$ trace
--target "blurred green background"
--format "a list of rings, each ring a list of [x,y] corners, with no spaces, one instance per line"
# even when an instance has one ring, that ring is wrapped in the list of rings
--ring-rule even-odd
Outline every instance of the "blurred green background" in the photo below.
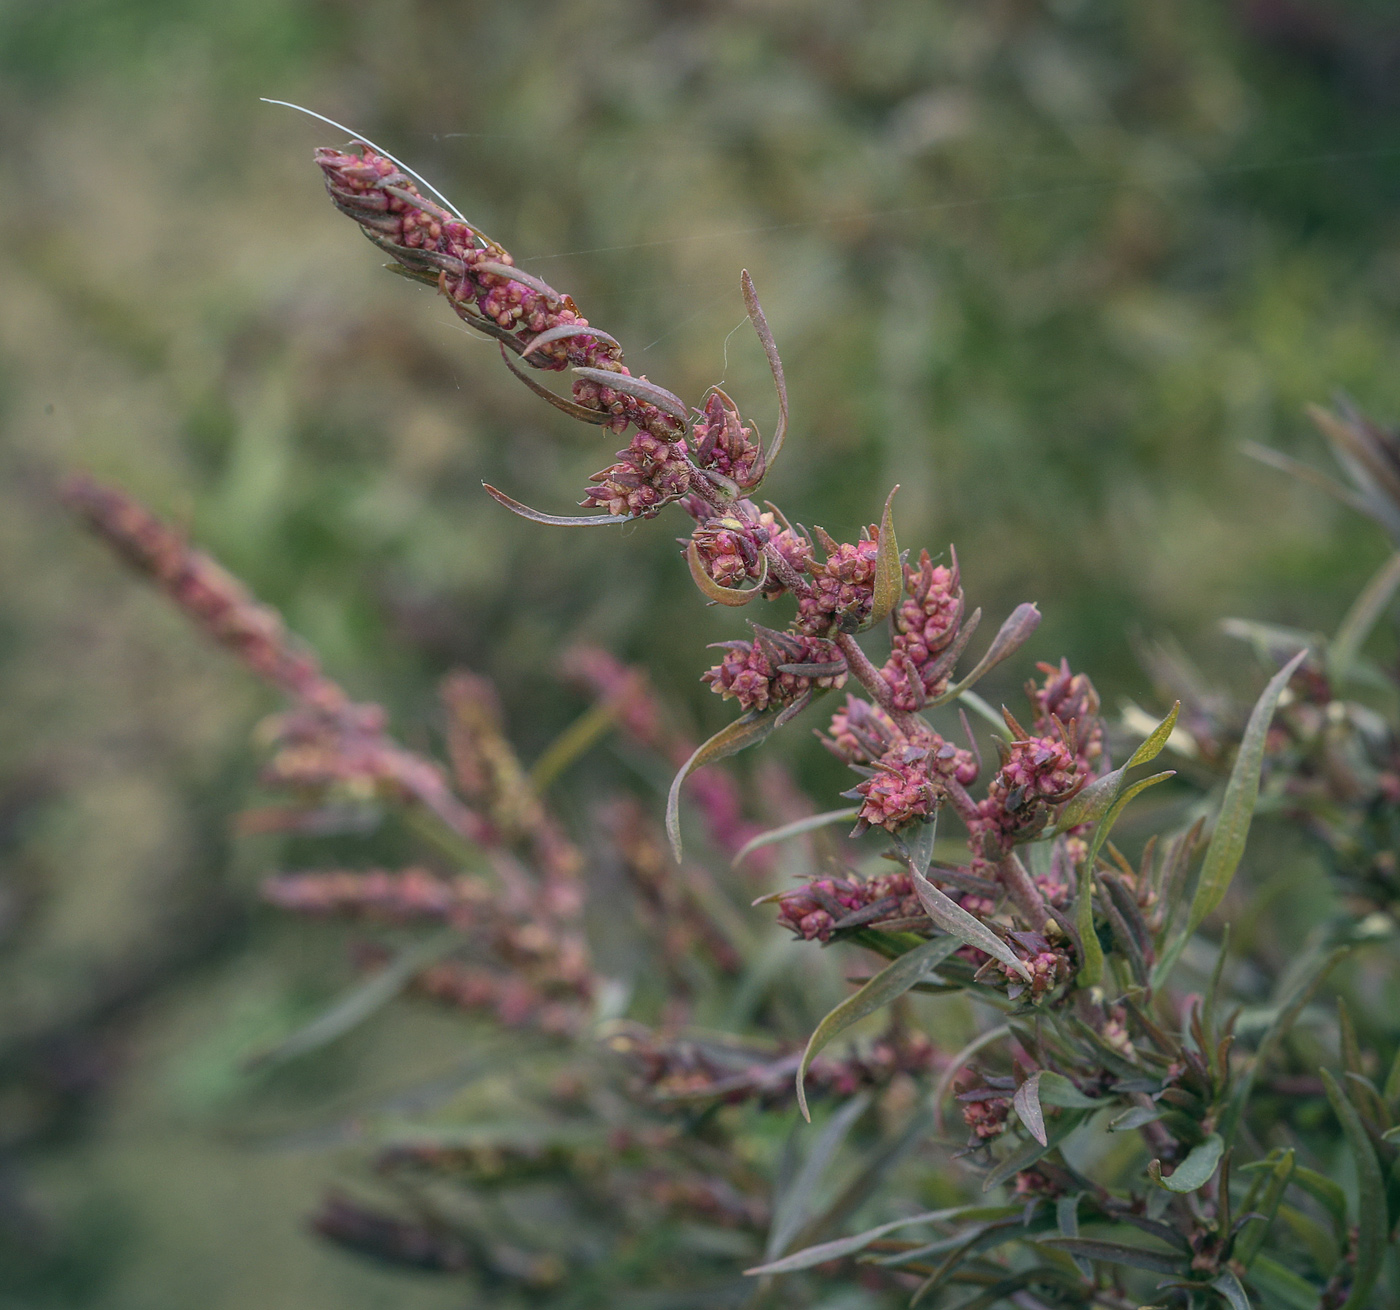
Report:
[[[495,675],[527,759],[582,707],[553,675],[563,645],[585,636],[646,664],[675,713],[710,728],[727,715],[698,685],[706,642],[740,634],[743,619],[702,608],[664,519],[621,532],[571,534],[521,523],[485,501],[480,480],[562,513],[614,447],[532,399],[430,293],[381,273],[381,259],[327,203],[310,151],[342,135],[257,98],[291,99],[353,125],[419,168],[481,225],[625,344],[630,364],[693,401],[719,380],[770,431],[775,403],[738,294],[738,269],[752,269],[787,365],[795,428],[766,491],[794,516],[849,538],[898,480],[901,543],[958,546],[970,599],[994,617],[1031,598],[1047,616],[1029,654],[1087,667],[1109,705],[1149,696],[1133,637],[1170,637],[1247,683],[1252,673],[1215,633],[1225,613],[1328,629],[1387,550],[1378,532],[1238,452],[1253,440],[1322,460],[1301,408],[1342,389],[1383,421],[1400,417],[1400,16],[1386,0],[1184,0],[1169,6],[1087,0],[887,3],[345,0],[9,0],[0,7],[0,818],[0,1306],[353,1308],[460,1304],[451,1283],[387,1274],[316,1244],[302,1228],[348,1134],[298,1134],[371,1100],[461,1066],[472,1031],[446,1016],[406,1007],[301,1071],[261,1081],[239,1072],[240,1056],[293,1023],[349,973],[327,935],[254,908],[254,888],[279,849],[228,834],[257,772],[249,731],[273,700],[88,541],[52,503],[54,475],[84,466],[173,516],[284,613],[356,695],[385,701],[410,743],[429,743],[434,678],[459,662]],[[836,769],[800,731],[779,746],[809,783],[827,788]],[[987,694],[1012,690],[1032,662],[1024,655]]]

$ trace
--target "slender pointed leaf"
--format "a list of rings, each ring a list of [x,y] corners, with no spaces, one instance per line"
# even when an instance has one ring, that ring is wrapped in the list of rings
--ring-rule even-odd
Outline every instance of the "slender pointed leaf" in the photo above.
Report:
[[[1322,1290],[1270,1257],[1259,1256],[1249,1271],[1249,1281],[1287,1310],[1316,1310]]]
[[[741,286],[748,315],[763,348],[771,370],[779,405],[779,416],[772,440],[763,460],[764,475],[771,470],[784,444],[789,421],[789,405],[783,367],[774,338],[758,299],[752,279],[747,270],[741,272]]]
[[[870,1105],[870,1093],[861,1093],[845,1103],[822,1128],[787,1189],[776,1198],[772,1224],[765,1254],[770,1259],[779,1256],[792,1241],[807,1219],[815,1194],[831,1164],[853,1126]]]
[[[1341,1125],[1356,1166],[1358,1199],[1356,1259],[1352,1275],[1350,1292],[1341,1310],[1361,1310],[1370,1304],[1370,1294],[1379,1276],[1387,1239],[1388,1215],[1384,1184],[1376,1154],[1361,1119],[1330,1072],[1324,1069],[1320,1071],[1328,1099]]]
[[[514,363],[505,344],[500,343],[502,358],[513,375],[537,395],[565,414],[589,424],[602,425],[612,422],[616,416],[605,410],[595,410],[558,395],[531,377]]]
[[[681,787],[687,777],[698,768],[737,753],[766,739],[777,725],[777,715],[770,713],[756,713],[751,711],[720,730],[698,748],[680,769],[672,782],[667,801],[666,827],[677,863],[682,857],[682,844],[679,826],[679,799]]]
[[[834,824],[848,822],[857,816],[860,808],[855,806],[806,817],[767,831],[754,837],[739,850],[732,861],[735,866],[755,850]]]
[[[1296,1163],[1295,1152],[1290,1148],[1274,1162],[1262,1196],[1254,1207],[1259,1217],[1241,1232],[1233,1252],[1235,1258],[1247,1270],[1259,1254],[1273,1220],[1278,1211],[1287,1187],[1292,1178]]]
[[[1120,1243],[1086,1238],[1052,1237],[1041,1239],[1040,1244],[1067,1251],[1071,1254],[1093,1260],[1171,1275],[1179,1275],[1184,1272],[1183,1258],[1172,1254]]]
[[[934,938],[895,960],[827,1014],[811,1035],[796,1073],[797,1100],[803,1117],[811,1121],[803,1082],[814,1057],[837,1036],[870,1014],[888,1004],[919,982],[940,963],[962,946],[962,940],[952,936]]]
[[[959,1218],[984,1208],[972,1206],[960,1206],[940,1210],[925,1212],[887,1222],[858,1234],[818,1244],[780,1259],[743,1271],[748,1276],[768,1275],[795,1272],[860,1252],[889,1233],[921,1224],[935,1223]]]
[[[983,1180],[982,1191],[987,1192],[1033,1165],[1051,1150],[1056,1149],[1086,1118],[1083,1112],[1066,1111],[1053,1125],[1044,1143],[1038,1142],[1029,1143],[999,1163]]]
[[[1391,556],[1368,582],[1351,606],[1328,646],[1327,665],[1329,676],[1338,683],[1346,680],[1364,643],[1400,584],[1400,553]]]
[[[461,944],[462,937],[449,930],[405,948],[387,965],[352,987],[316,1018],[272,1047],[246,1058],[243,1066],[249,1070],[282,1064],[328,1045],[364,1022],[400,993],[419,972]]]
[[[1206,854],[1186,926],[1187,935],[1194,932],[1204,920],[1223,900],[1242,857],[1257,800],[1263,757],[1268,729],[1279,700],[1291,677],[1308,653],[1305,649],[1296,654],[1269,682],[1251,714],[1225,792],[1221,808]]]
[[[618,525],[635,521],[634,516],[608,514],[573,516],[556,516],[547,514],[525,505],[483,481],[483,487],[493,499],[522,518],[548,525],[572,527],[604,525]]]
[[[672,393],[646,379],[609,370],[580,366],[575,366],[572,371],[576,374],[601,386],[630,395],[654,406],[684,425],[688,421],[689,415],[683,402]]]
[[[1181,703],[1178,699],[1169,713],[1147,738],[1142,742],[1127,763],[1128,769],[1150,762],[1158,756],[1166,746],[1179,716]]]
[[[535,351],[560,340],[576,337],[592,337],[620,349],[620,343],[609,334],[591,325],[574,323],[560,325],[544,331],[533,337],[521,354],[522,359],[528,358]]]
[[[1028,982],[1032,979],[1025,964],[1002,938],[935,887],[925,875],[911,865],[910,872],[919,899],[929,917],[946,932],[967,944],[974,946],[1008,966]]]
[[[1040,612],[1034,603],[1023,603],[1016,608],[1003,624],[988,650],[970,673],[930,704],[939,705],[956,698],[993,668],[1018,650],[1037,628],[1041,620]]]
[[[877,540],[877,555],[872,604],[868,625],[873,626],[881,622],[889,615],[901,598],[904,588],[903,568],[893,521],[892,502],[899,488],[897,484],[890,492],[884,507]]]

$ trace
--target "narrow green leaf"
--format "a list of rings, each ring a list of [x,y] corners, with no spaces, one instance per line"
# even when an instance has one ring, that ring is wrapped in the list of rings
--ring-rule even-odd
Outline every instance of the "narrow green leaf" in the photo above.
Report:
[[[1015,652],[1033,633],[1042,619],[1036,604],[1024,602],[1016,608],[1003,624],[988,650],[970,673],[929,704],[940,705],[955,698],[978,681],[988,672]]]
[[[1044,1118],[1039,1098],[1039,1085],[1042,1073],[1038,1071],[1022,1083],[1013,1097],[1013,1107],[1023,1124],[1033,1137],[1043,1146],[1048,1144]]]
[[[462,943],[461,935],[449,930],[404,949],[386,966],[351,988],[312,1021],[272,1047],[248,1057],[244,1062],[244,1069],[251,1070],[282,1064],[321,1048],[344,1035],[368,1019],[402,991],[417,973]]]
[[[1126,766],[1092,781],[1067,802],[1063,806],[1055,827],[1056,833],[1061,833],[1082,824],[1098,821],[1107,813],[1118,793],[1125,772]]]
[[[938,937],[899,957],[825,1016],[810,1037],[796,1074],[797,1099],[803,1118],[810,1120],[804,1085],[806,1075],[815,1056],[837,1036],[867,1016],[904,994],[963,944],[960,938]]]
[[[999,1163],[983,1180],[982,1192],[987,1192],[1033,1165],[1051,1150],[1056,1149],[1083,1121],[1086,1115],[1070,1111],[1064,1114],[1054,1125],[1045,1142],[1034,1142],[1028,1144]]]
[[[1221,808],[1206,854],[1186,927],[1187,935],[1194,933],[1204,920],[1223,900],[1243,854],[1257,799],[1267,732],[1279,700],[1291,677],[1308,653],[1305,649],[1296,654],[1269,682],[1251,714],[1225,792]]]
[[[1347,679],[1363,644],[1400,585],[1400,554],[1395,554],[1388,559],[1366,585],[1351,606],[1328,646],[1326,663],[1329,677],[1340,684]]]
[[[1359,1116],[1330,1072],[1324,1069],[1320,1071],[1328,1099],[1341,1125],[1356,1166],[1358,1197],[1356,1260],[1349,1295],[1341,1310],[1361,1310],[1370,1304],[1369,1297],[1379,1275],[1386,1244],[1388,1221],[1384,1183],[1374,1149]]]
[[[769,1275],[794,1272],[859,1252],[888,1234],[909,1227],[960,1218],[979,1207],[961,1206],[917,1214],[885,1223],[855,1235],[818,1244],[774,1261],[744,1270],[747,1276]]]
[[[1097,986],[1103,977],[1104,955],[1094,925],[1093,905],[1094,879],[1092,861],[1086,858],[1080,865],[1078,872],[1075,912],[1077,934],[1081,944],[1081,960],[1077,980],[1080,987],[1087,988]]]
[[[1136,1106],[1115,1117],[1108,1123],[1108,1132],[1121,1132],[1132,1131],[1159,1120],[1164,1116],[1165,1110],[1156,1106]]]
[[[1010,967],[1028,982],[1032,979],[1027,967],[1002,938],[935,887],[912,863],[910,869],[912,880],[921,903],[931,919],[946,932],[963,942],[974,946]]]
[[[1122,791],[1095,830],[1086,863],[1092,868],[1118,819],[1128,804],[1145,790],[1175,776],[1175,770],[1167,770],[1138,780]]]
[[[737,753],[764,740],[774,729],[778,715],[772,712],[760,713],[751,711],[720,730],[698,748],[680,769],[672,782],[667,801],[666,826],[675,858],[679,862],[682,855],[682,845],[679,827],[679,799],[681,786],[690,773],[705,765]]]
[[[1292,1180],[1293,1184],[1306,1192],[1324,1208],[1332,1219],[1339,1237],[1344,1236],[1347,1228],[1347,1204],[1345,1192],[1340,1185],[1333,1180],[1305,1166],[1296,1166]]]
[[[1398,1047],[1382,1089],[1382,1095],[1393,1111],[1400,1111],[1400,1047]]]
[[[868,621],[868,627],[878,624],[889,615],[901,598],[904,588],[903,569],[893,521],[892,502],[899,488],[897,484],[890,492],[884,507],[877,540],[877,555],[871,612]]]
[[[1166,1274],[1180,1274],[1184,1272],[1183,1258],[1172,1254],[1115,1242],[1083,1238],[1052,1237],[1042,1239],[1040,1244],[1064,1250],[1071,1254],[1093,1260]]]
[[[1258,1256],[1249,1272],[1249,1281],[1259,1289],[1288,1310],[1316,1310],[1322,1290],[1270,1257]]]
[[[1227,1270],[1211,1282],[1211,1287],[1221,1294],[1231,1310],[1252,1310],[1250,1301],[1245,1291],[1232,1271]]]
[[[1238,1236],[1233,1255],[1244,1268],[1248,1269],[1261,1249],[1296,1166],[1295,1152],[1290,1147],[1273,1165],[1263,1195],[1253,1208],[1261,1217],[1252,1221]]]
[[[845,1103],[822,1128],[791,1183],[775,1200],[773,1218],[766,1250],[766,1256],[777,1257],[789,1245],[802,1227],[810,1212],[811,1205],[824,1176],[853,1126],[870,1105],[870,1093],[861,1093]]]
[[[1100,1109],[1107,1103],[1104,1099],[1091,1097],[1081,1092],[1075,1084],[1065,1076],[1049,1070],[1043,1070],[1039,1075],[1038,1091],[1041,1104],[1065,1108]]]
[[[1203,1186],[1214,1174],[1224,1150],[1224,1140],[1218,1133],[1212,1133],[1206,1140],[1193,1148],[1171,1176],[1161,1178],[1160,1185],[1167,1190],[1181,1194],[1193,1192]]]
[[[767,576],[767,556],[762,558],[760,576],[751,587],[744,589],[727,587],[715,581],[706,570],[694,539],[687,542],[686,557],[692,579],[699,590],[711,601],[730,607],[743,607],[762,594],[762,588]]]
[[[756,836],[744,845],[734,857],[733,864],[737,866],[745,857],[754,851],[768,845],[778,843],[832,824],[853,821],[859,813],[859,808],[854,806],[806,817],[767,831]]]
[[[1167,716],[1140,745],[1129,760],[1126,768],[1130,769],[1149,762],[1156,758],[1166,746],[1179,716],[1181,701],[1177,701]]]

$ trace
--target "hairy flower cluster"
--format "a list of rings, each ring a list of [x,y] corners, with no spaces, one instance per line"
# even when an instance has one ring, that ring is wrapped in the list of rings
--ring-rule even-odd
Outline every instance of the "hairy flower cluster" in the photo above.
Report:
[[[918,567],[905,566],[905,599],[894,609],[891,654],[882,672],[892,689],[895,707],[914,713],[947,690],[959,648],[955,644],[963,614],[964,605],[956,554],[950,566],[935,566],[926,550],[921,553]]]
[[[826,554],[825,561],[807,560],[807,571],[812,580],[809,593],[800,599],[795,627],[811,636],[830,636],[837,632],[854,632],[870,614],[878,548],[877,541],[878,529],[872,524],[856,543],[838,543],[820,528],[814,530]]]
[[[898,871],[878,875],[867,880],[859,878],[821,878],[782,894],[778,899],[778,922],[805,940],[827,941],[835,929],[863,926],[890,920],[923,917],[924,910],[907,872]]]
[[[763,475],[763,455],[752,428],[743,424],[737,408],[725,393],[716,388],[712,391],[699,418],[692,425],[690,439],[696,464],[731,480],[742,490],[754,485]]]
[[[617,454],[617,462],[592,475],[581,504],[585,507],[603,507],[613,516],[653,517],[661,507],[685,494],[690,485],[691,475],[690,466],[678,446],[645,430],[634,435],[628,446]]]
[[[582,331],[589,326],[569,297],[515,267],[509,252],[419,192],[417,184],[392,161],[361,142],[356,153],[323,148],[315,153],[332,200],[383,250],[419,279],[435,283],[463,321],[496,337],[517,353],[529,352],[529,364],[555,371],[572,365],[632,376],[621,360],[621,350],[607,334]],[[653,402],[585,376],[574,382],[574,403],[599,415],[619,434],[632,425],[666,443],[682,437],[684,425]],[[546,333],[552,335],[531,351],[532,343]]]
[[[815,689],[841,688],[848,676],[844,659],[835,645],[819,638],[755,627],[755,640],[720,643],[727,651],[722,661],[701,677],[724,699],[736,699],[744,711],[759,711],[790,706]]]
[[[1026,685],[1026,693],[1036,711],[1034,730],[1042,736],[1054,735],[1056,722],[1067,728],[1074,724],[1075,752],[1081,764],[1091,777],[1101,768],[1104,754],[1103,730],[1098,693],[1086,674],[1072,672],[1067,661],[1062,659],[1059,667],[1043,662],[1036,665],[1045,676],[1042,682],[1029,681]]]

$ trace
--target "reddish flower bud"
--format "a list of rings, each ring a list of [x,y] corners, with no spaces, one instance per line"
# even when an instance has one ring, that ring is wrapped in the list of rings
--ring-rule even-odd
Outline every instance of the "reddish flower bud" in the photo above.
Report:
[[[723,643],[728,647],[723,661],[702,675],[702,680],[725,699],[736,698],[744,710],[761,710],[789,705],[809,690],[838,688],[845,684],[846,674],[844,660],[836,646],[820,639],[756,628],[756,641]],[[784,667],[809,666],[824,669],[840,664],[840,670],[815,676],[783,671]]]
[[[590,480],[597,485],[588,488],[581,503],[585,507],[603,506],[613,515],[653,517],[664,504],[684,494],[690,485],[690,469],[678,448],[647,431],[636,433],[626,449],[617,453],[618,462],[593,475]]]
[[[762,474],[762,453],[751,428],[743,426],[737,409],[726,394],[715,388],[706,403],[702,417],[692,425],[691,433],[695,462],[700,467],[713,470],[731,479],[741,487],[754,486]]]

